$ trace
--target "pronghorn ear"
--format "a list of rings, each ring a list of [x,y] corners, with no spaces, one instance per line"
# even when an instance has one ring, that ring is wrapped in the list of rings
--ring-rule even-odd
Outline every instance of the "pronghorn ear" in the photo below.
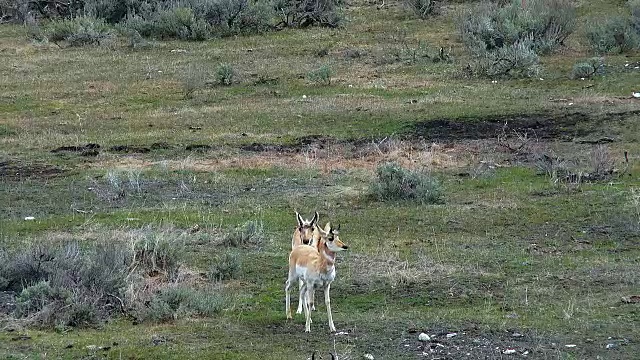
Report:
[[[299,213],[296,210],[295,214],[296,212],[296,218],[298,223],[298,227],[302,227],[303,225],[303,220]]]
[[[339,223],[335,229],[337,231],[341,230],[340,229],[340,225]]]
[[[329,223],[328,221],[324,228],[324,233],[329,233],[331,229],[330,221]]]
[[[317,223],[319,219],[319,215],[317,211],[316,211],[314,215],[314,216],[311,221],[311,225],[313,225]]]

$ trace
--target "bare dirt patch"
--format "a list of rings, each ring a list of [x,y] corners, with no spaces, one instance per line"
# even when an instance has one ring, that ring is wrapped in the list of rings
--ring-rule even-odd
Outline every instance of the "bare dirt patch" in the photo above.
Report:
[[[436,119],[419,122],[410,126],[408,136],[417,138],[446,141],[484,139],[495,138],[505,131],[519,133],[543,140],[573,141],[576,137],[585,137],[603,129],[606,124],[623,120],[628,117],[640,114],[639,110],[625,112],[601,114],[596,116],[581,112],[565,114],[522,114],[476,118]]]
[[[0,179],[4,179],[12,181],[21,180],[27,178],[37,178],[46,179],[58,176],[64,173],[64,170],[56,166],[44,164],[28,164],[16,161],[0,161]]]

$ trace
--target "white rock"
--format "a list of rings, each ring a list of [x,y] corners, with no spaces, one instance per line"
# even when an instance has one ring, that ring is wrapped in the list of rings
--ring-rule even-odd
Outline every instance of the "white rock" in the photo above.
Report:
[[[425,333],[420,333],[418,337],[418,340],[423,342],[430,341],[431,339],[429,335]]]
[[[509,355],[517,353],[515,349],[507,349],[503,351],[503,354]]]
[[[31,221],[35,220],[35,217],[31,216],[28,216],[23,219],[26,221]]]
[[[635,98],[640,98],[640,92],[632,92],[632,96]]]
[[[574,348],[578,345],[572,344],[566,344],[565,347],[570,348]]]
[[[368,354],[364,354],[364,358],[370,360],[374,360],[374,356],[372,354],[366,353]]]
[[[450,333],[446,335],[446,338],[452,338],[458,335],[457,333]]]
[[[608,343],[610,344],[607,344],[605,348],[607,349],[611,349],[616,347],[616,344],[612,343]]]
[[[308,97],[306,95],[302,95],[302,98],[305,99]]]
[[[95,345],[88,345],[87,344],[86,349],[90,351],[95,351],[99,349],[99,347]]]

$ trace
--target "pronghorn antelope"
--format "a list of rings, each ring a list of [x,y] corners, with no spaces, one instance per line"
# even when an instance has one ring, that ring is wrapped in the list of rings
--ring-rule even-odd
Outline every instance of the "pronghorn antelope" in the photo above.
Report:
[[[310,220],[306,220],[302,218],[300,214],[296,211],[297,226],[292,237],[292,249],[296,246],[301,245],[301,244],[314,246],[318,236],[315,230],[316,229],[319,216],[318,212],[316,211],[313,218]]]
[[[320,235],[320,239],[317,248],[309,246],[298,246],[293,249],[289,257],[289,272],[285,287],[286,299],[286,314],[288,319],[292,318],[290,303],[290,289],[294,281],[299,279],[303,281],[303,285],[300,290],[301,298],[304,298],[303,306],[306,320],[305,327],[305,332],[310,332],[311,317],[310,314],[310,305],[313,305],[313,290],[315,286],[322,286],[324,290],[325,300],[325,304],[327,309],[329,326],[332,332],[336,331],[332,316],[330,305],[330,285],[334,281],[336,274],[335,266],[336,252],[345,250],[349,247],[339,239],[339,226],[333,229],[328,222],[324,229],[318,228]]]
[[[318,225],[319,215],[317,211],[314,213],[314,217],[310,220],[303,219],[300,214],[296,211],[297,226],[292,237],[292,249],[299,245],[307,245],[317,247],[320,235],[318,229]],[[301,290],[300,293],[298,307],[296,313],[301,314],[303,310],[303,293]],[[301,279],[299,282],[300,290],[303,286]],[[315,306],[311,309],[315,311]]]

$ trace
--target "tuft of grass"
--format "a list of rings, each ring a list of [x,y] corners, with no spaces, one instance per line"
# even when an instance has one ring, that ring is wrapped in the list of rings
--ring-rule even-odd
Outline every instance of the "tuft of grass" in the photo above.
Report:
[[[441,203],[442,199],[442,191],[440,182],[427,173],[405,169],[396,163],[386,163],[379,166],[376,171],[376,178],[370,186],[370,193],[376,198],[381,201],[390,200],[412,200],[427,204]]]
[[[324,65],[319,68],[313,70],[308,73],[307,78],[312,82],[316,84],[331,85],[331,82],[333,74],[332,68],[328,65]]]
[[[137,317],[138,321],[158,323],[173,321],[180,318],[198,316],[213,316],[221,311],[226,302],[219,289],[215,288],[209,288],[201,290],[194,289],[190,287],[180,285],[165,288],[160,290],[153,298],[148,305],[138,310]]]
[[[250,220],[232,230],[224,236],[223,243],[225,246],[240,247],[250,247],[263,245],[266,239],[263,222],[256,220]]]
[[[215,281],[223,281],[237,278],[241,268],[241,258],[238,253],[227,251],[222,254],[214,257],[208,271],[208,279]]]

